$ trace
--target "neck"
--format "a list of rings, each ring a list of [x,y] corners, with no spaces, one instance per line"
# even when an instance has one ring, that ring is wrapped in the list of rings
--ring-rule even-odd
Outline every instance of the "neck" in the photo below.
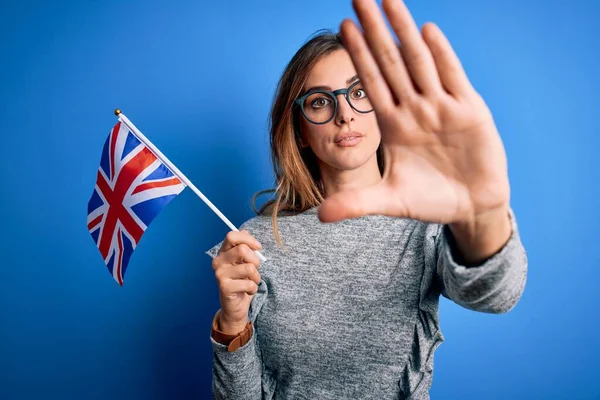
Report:
[[[352,170],[340,170],[327,165],[320,166],[322,180],[325,193],[325,198],[342,191],[362,189],[373,185],[377,183],[382,179],[377,163],[377,157],[375,153],[373,157],[362,166]]]

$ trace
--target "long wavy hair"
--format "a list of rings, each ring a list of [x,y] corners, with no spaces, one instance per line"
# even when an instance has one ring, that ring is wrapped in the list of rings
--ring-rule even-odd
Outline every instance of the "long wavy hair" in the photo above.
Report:
[[[319,205],[324,199],[324,192],[317,159],[310,147],[301,146],[300,124],[301,110],[293,103],[301,94],[307,79],[313,67],[320,59],[337,50],[344,49],[340,36],[328,30],[322,30],[315,33],[296,53],[286,67],[278,83],[269,118],[269,123],[271,154],[275,177],[276,188],[259,191],[253,196],[252,205],[257,215],[271,215],[274,235],[278,244],[282,244],[277,225],[277,215],[294,215]],[[273,192],[273,197],[257,210],[256,204],[257,196]],[[383,173],[383,156],[380,145],[377,151],[379,169]]]

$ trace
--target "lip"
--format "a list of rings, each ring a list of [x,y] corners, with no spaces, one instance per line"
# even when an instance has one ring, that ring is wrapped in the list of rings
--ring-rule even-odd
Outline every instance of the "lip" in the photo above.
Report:
[[[363,136],[361,133],[353,131],[350,132],[342,133],[336,136],[334,140],[334,143],[341,145],[345,143],[349,144],[354,142],[358,142]]]

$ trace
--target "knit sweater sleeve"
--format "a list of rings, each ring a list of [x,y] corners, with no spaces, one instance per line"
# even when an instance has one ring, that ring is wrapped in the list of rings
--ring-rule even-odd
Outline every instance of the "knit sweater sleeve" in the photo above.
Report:
[[[512,229],[511,237],[501,250],[480,265],[468,267],[457,263],[453,256],[454,240],[448,226],[439,226],[439,233],[436,237],[436,251],[437,261],[436,280],[439,285],[443,296],[468,309],[489,313],[504,313],[509,311],[516,305],[523,293],[526,281],[528,265],[526,253],[520,238],[513,209],[509,210]]]
[[[257,400],[262,398],[262,384],[261,380],[262,370],[262,364],[259,345],[255,332],[246,344],[233,352],[229,352],[227,346],[217,342],[211,337],[213,350],[212,385],[213,398],[217,399],[236,400]],[[258,291],[253,299],[250,309],[250,319],[254,325],[256,317],[257,306],[263,302],[266,296],[266,284],[261,280]],[[221,242],[206,252],[211,258],[215,257],[221,246]]]

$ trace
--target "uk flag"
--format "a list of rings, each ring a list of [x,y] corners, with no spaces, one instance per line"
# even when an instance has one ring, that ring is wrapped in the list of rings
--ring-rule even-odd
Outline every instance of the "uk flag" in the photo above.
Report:
[[[94,190],[88,204],[87,227],[98,248],[109,271],[115,280],[122,286],[125,273],[133,251],[151,222],[168,203],[186,187],[155,155],[150,149],[141,142],[122,122],[118,122],[112,130],[104,145]]]

